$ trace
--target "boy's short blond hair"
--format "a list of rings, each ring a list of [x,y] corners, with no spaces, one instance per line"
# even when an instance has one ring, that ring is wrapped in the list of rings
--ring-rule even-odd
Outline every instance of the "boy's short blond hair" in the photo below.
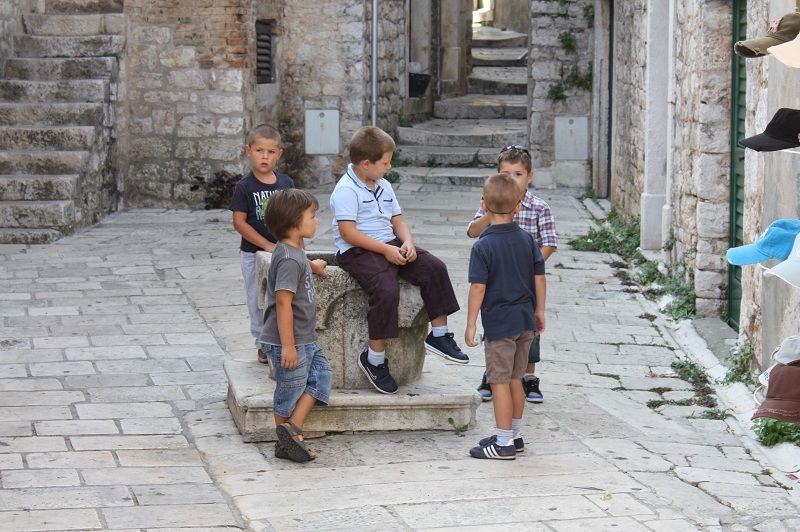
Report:
[[[249,147],[255,140],[260,139],[274,140],[280,148],[282,145],[282,140],[279,131],[275,128],[267,124],[261,124],[254,127],[247,136],[246,143]]]
[[[364,161],[375,162],[379,160],[388,152],[394,152],[396,145],[392,137],[378,127],[372,126],[365,126],[358,129],[351,139],[349,145],[349,150],[350,160],[352,164],[357,165]]]
[[[528,149],[520,145],[510,145],[502,149],[497,159],[497,171],[499,172],[502,163],[510,163],[508,164],[520,163],[525,167],[528,172],[532,172],[532,160],[530,152]]]
[[[503,174],[495,174],[486,179],[483,190],[483,200],[486,207],[490,212],[497,214],[511,214],[521,200],[521,194],[518,183],[510,176]]]

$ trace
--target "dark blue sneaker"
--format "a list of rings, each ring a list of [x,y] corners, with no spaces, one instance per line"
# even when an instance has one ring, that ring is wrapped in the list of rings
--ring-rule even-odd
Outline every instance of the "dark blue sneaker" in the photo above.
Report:
[[[523,439],[521,435],[513,439],[513,444],[516,452],[519,453],[524,451],[525,444]],[[496,442],[497,438],[496,434],[491,436],[487,437],[480,440],[479,443],[481,446]]]
[[[368,360],[368,350],[366,349],[359,355],[358,364],[376,390],[385,394],[395,394],[398,388],[396,382],[390,374],[388,367],[388,361],[384,361],[381,365],[375,366],[371,365]]]
[[[486,373],[484,372],[481,383],[477,389],[481,397],[482,401],[490,401],[492,398],[492,391],[490,386],[487,382],[486,377]]]
[[[512,460],[516,458],[517,451],[515,449],[514,445],[501,446],[497,445],[496,436],[492,436],[479,441],[479,445],[470,449],[469,453],[471,457],[482,459],[491,459]]]
[[[533,376],[529,378],[525,377],[524,376],[522,382],[526,397],[526,401],[532,403],[543,403],[543,395],[539,388],[540,378]]]
[[[441,337],[434,337],[431,331],[425,339],[425,348],[430,352],[443,357],[454,362],[465,364],[469,362],[469,357],[461,351],[454,339],[454,333],[447,333]]]

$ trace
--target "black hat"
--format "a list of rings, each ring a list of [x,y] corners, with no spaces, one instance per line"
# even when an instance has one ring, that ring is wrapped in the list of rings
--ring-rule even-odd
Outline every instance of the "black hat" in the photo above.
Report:
[[[758,151],[776,151],[800,146],[800,110],[781,108],[775,114],[763,133],[743,139],[738,142],[740,146]]]

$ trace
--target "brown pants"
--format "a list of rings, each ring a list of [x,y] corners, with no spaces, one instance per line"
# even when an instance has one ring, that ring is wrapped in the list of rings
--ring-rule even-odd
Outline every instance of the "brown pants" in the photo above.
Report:
[[[398,337],[399,277],[421,288],[421,296],[430,319],[443,315],[449,315],[460,310],[449,276],[446,265],[439,259],[423,249],[416,248],[417,256],[416,260],[403,266],[398,266],[388,262],[383,255],[360,248],[351,248],[345,252],[337,254],[337,264],[354,278],[368,295],[369,307],[367,318],[370,340],[380,340]],[[396,239],[387,243],[399,247],[403,244]]]
[[[523,377],[527,366],[530,347],[534,339],[534,331],[524,331],[518,335],[485,342],[484,347],[486,366],[486,379],[489,384],[504,384]]]

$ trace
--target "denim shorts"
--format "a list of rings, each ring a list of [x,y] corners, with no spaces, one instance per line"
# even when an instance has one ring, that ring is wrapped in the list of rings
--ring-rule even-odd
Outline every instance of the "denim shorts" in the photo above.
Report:
[[[297,365],[294,369],[286,369],[281,366],[281,346],[262,343],[262,350],[267,353],[273,370],[273,374],[277,384],[274,392],[273,407],[274,413],[282,417],[290,417],[299,399],[303,393],[307,393],[316,399],[318,405],[328,405],[332,379],[332,369],[321,348],[317,343],[300,345],[296,346],[298,356]]]

